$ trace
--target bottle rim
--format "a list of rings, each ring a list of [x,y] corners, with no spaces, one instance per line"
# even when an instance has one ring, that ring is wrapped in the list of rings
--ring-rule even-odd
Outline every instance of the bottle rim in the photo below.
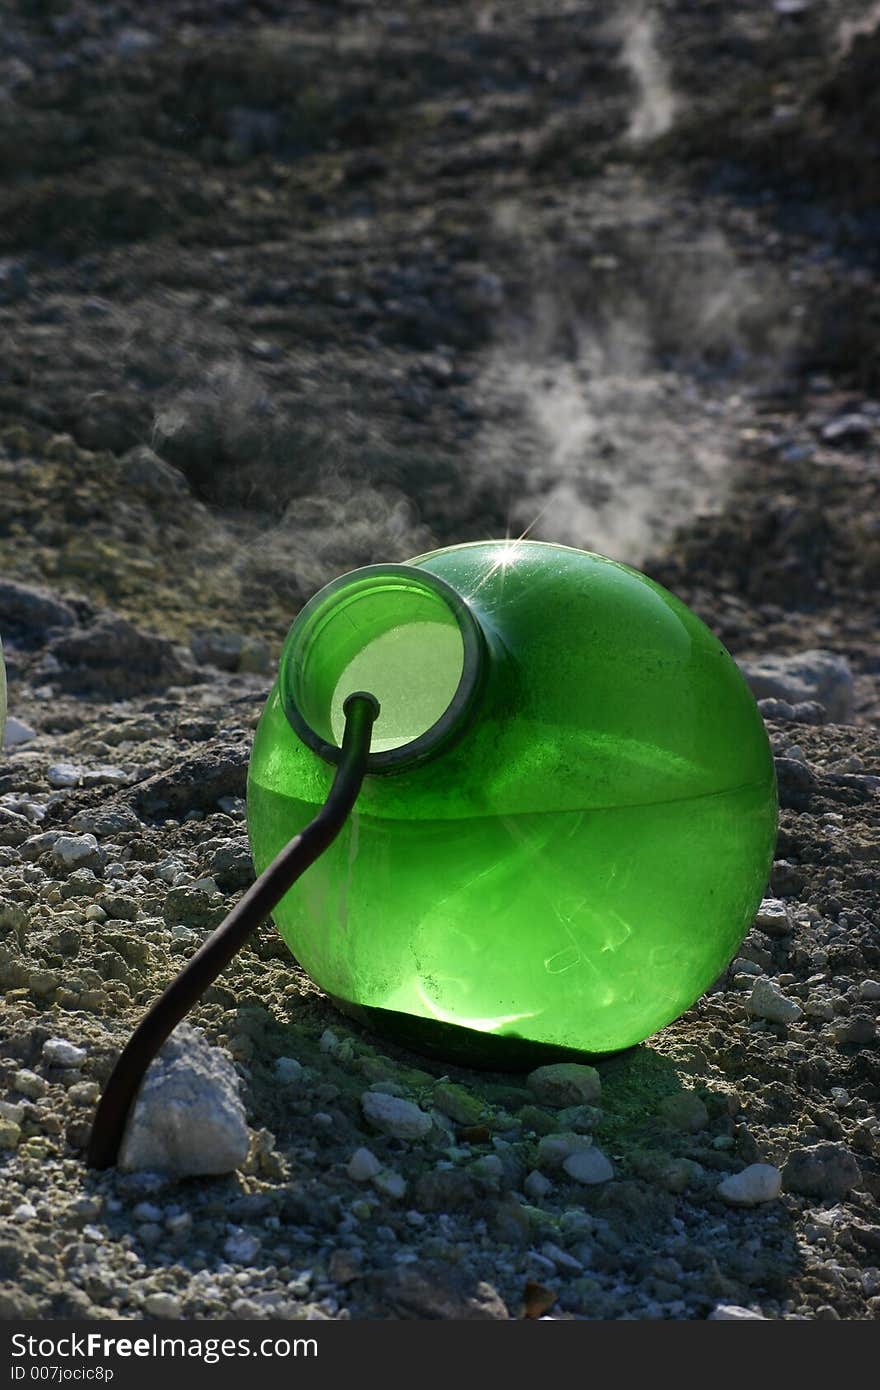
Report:
[[[336,765],[341,759],[341,747],[321,733],[308,713],[308,670],[315,646],[327,624],[342,616],[346,604],[374,592],[387,600],[395,591],[419,592],[442,600],[457,628],[462,643],[461,670],[455,690],[438,719],[416,737],[397,746],[369,753],[367,761],[367,773],[386,773],[408,770],[434,757],[456,739],[470,723],[486,667],[486,642],[480,623],[466,600],[447,582],[419,565],[390,563],[365,566],[345,574],[327,584],[306,603],[290,627],[282,652],[279,674],[279,689],[283,711],[296,736],[324,760]]]

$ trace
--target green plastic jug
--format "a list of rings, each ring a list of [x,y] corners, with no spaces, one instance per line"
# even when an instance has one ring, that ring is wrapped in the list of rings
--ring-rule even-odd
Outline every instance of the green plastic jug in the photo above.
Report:
[[[380,701],[366,777],[353,814],[334,844],[275,908],[274,920],[298,962],[341,1008],[402,1043],[472,1065],[516,1066],[555,1056],[611,1053],[634,1045],[677,1017],[713,982],[735,953],[759,905],[772,859],[777,813],[774,765],[759,710],[736,664],[712,632],[674,596],[637,571],[601,556],[543,542],[461,544],[397,564],[360,568],[325,587],[301,610],[286,639],[278,676],[256,733],[248,780],[248,829],[258,872],[312,817],[328,792],[339,750],[347,694],[366,689]]]

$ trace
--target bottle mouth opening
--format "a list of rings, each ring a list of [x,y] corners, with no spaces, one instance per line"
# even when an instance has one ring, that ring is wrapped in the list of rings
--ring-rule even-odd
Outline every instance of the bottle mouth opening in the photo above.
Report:
[[[453,588],[430,572],[407,565],[375,565],[354,571],[325,586],[301,611],[290,630],[282,654],[279,680],[282,704],[289,723],[302,741],[329,762],[339,762],[345,720],[344,705],[349,695],[365,690],[376,698],[381,710],[374,725],[367,770],[373,772],[399,770],[430,758],[462,730],[473,707],[483,667],[483,634],[470,608]]]

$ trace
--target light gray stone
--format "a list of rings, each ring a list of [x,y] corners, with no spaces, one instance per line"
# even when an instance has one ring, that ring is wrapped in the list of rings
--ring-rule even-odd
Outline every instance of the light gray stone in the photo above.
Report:
[[[144,1301],[144,1311],[150,1316],[159,1319],[175,1320],[181,1317],[181,1300],[171,1293],[158,1291],[147,1295]]]
[[[3,747],[7,749],[14,748],[30,741],[37,737],[37,732],[27,724],[13,716],[8,716],[3,739]]]
[[[738,664],[756,699],[775,697],[794,705],[802,701],[815,701],[824,706],[831,723],[847,723],[852,720],[854,705],[854,687],[852,674],[845,656],[816,648],[789,656],[767,655],[755,660],[740,660]]]
[[[230,1173],[246,1159],[249,1146],[249,1135],[239,1091],[239,1079],[229,1055],[208,1043],[201,1031],[181,1023],[167,1041],[150,1068],[139,1093],[120,1148],[119,1167],[124,1171],[149,1169],[174,1173],[180,1176]]]
[[[749,1207],[775,1200],[781,1192],[781,1172],[777,1167],[768,1164],[756,1163],[725,1179],[718,1185],[717,1194],[728,1205],[740,1207]]]
[[[755,1017],[779,1024],[789,1024],[802,1017],[802,1011],[799,1005],[785,996],[771,980],[761,976],[756,982],[746,1003],[746,1010]]]
[[[792,922],[787,907],[783,901],[776,898],[767,898],[762,901],[755,918],[755,925],[761,930],[770,935],[780,936],[788,934],[792,929]]]
[[[44,1060],[51,1066],[75,1069],[82,1067],[87,1057],[87,1050],[61,1038],[50,1038],[43,1043],[42,1053]]]
[[[12,1080],[13,1090],[32,1100],[36,1100],[48,1093],[49,1086],[46,1080],[28,1068],[23,1068],[14,1073]]]
[[[79,786],[82,782],[85,770],[82,766],[68,763],[58,763],[49,767],[46,774],[47,781],[51,787],[58,789],[69,788]]]
[[[52,855],[58,865],[68,870],[82,867],[99,868],[104,856],[94,835],[88,833],[79,835],[62,834],[56,839],[52,849]]]
[[[425,1137],[431,1129],[432,1123],[430,1116],[413,1103],[402,1098],[374,1091],[365,1091],[361,1097],[361,1105],[365,1117],[375,1128],[392,1137],[409,1140],[417,1140]]]

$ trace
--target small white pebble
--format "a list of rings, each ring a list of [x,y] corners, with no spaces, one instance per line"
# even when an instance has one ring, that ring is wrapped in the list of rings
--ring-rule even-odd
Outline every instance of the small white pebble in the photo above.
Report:
[[[428,1134],[432,1126],[431,1117],[412,1102],[399,1097],[369,1090],[361,1094],[361,1106],[366,1119],[378,1129],[392,1137],[404,1139],[422,1139]]]
[[[46,1062],[51,1066],[75,1069],[82,1067],[87,1057],[86,1049],[79,1047],[63,1038],[50,1038],[43,1043],[42,1054]]]
[[[142,1304],[147,1315],[161,1319],[179,1319],[181,1312],[181,1304],[179,1298],[167,1292],[159,1292],[149,1293]]]
[[[781,1192],[781,1170],[773,1165],[758,1163],[750,1165],[740,1172],[725,1179],[717,1186],[717,1195],[730,1206],[749,1207],[775,1200]]]
[[[773,1023],[784,1024],[792,1023],[802,1016],[802,1011],[799,1005],[785,996],[774,982],[762,976],[756,982],[746,1003],[746,1009],[753,1016]]]

